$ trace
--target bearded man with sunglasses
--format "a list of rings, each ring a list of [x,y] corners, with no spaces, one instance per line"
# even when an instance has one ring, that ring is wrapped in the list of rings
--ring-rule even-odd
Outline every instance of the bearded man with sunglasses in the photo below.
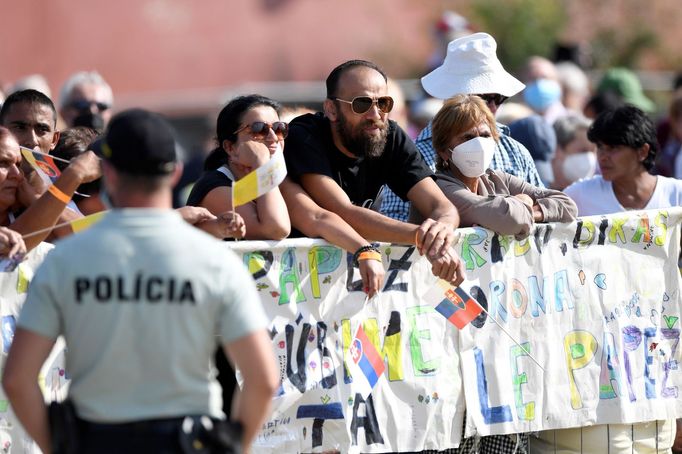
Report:
[[[424,90],[432,97],[445,100],[459,94],[476,95],[482,98],[494,116],[501,104],[524,89],[525,85],[506,71],[496,56],[496,43],[493,37],[485,33],[476,33],[453,40],[449,43],[444,63],[421,79]],[[524,180],[534,186],[544,188],[531,155],[525,147],[510,136],[508,126],[497,123],[500,139],[496,147],[490,169],[501,170]],[[387,216],[400,220],[407,220],[409,213],[410,205],[388,190],[382,200],[380,211]],[[430,122],[415,140],[417,148],[428,165],[434,170],[437,154],[432,142],[432,126]]]
[[[351,60],[336,67],[327,78],[327,98],[324,103],[324,112],[299,116],[291,122],[284,153],[289,177],[298,182],[317,204],[339,215],[367,240],[416,245],[421,254],[426,254],[431,263],[433,274],[457,285],[463,281],[464,275],[459,256],[450,248],[459,219],[456,210],[437,187],[432,177],[433,173],[423,161],[409,137],[395,122],[388,120],[387,116],[393,106],[393,99],[387,96],[387,77],[375,63],[361,60]],[[426,220],[420,225],[393,220],[370,209],[385,184],[401,197],[414,203],[415,207]]]

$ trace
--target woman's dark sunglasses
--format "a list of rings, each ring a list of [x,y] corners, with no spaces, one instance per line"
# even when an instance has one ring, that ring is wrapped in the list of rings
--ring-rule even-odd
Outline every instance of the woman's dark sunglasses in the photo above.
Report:
[[[498,107],[506,101],[509,98],[500,94],[479,94],[475,96],[477,96],[484,100],[487,104],[494,103],[494,105]]]
[[[368,96],[359,96],[354,98],[350,101],[341,99],[336,97],[331,97],[330,99],[350,104],[353,112],[357,114],[364,114],[369,111],[375,102],[379,110],[383,113],[388,113],[392,110],[394,103],[393,97],[388,96],[384,96],[377,98],[372,98]]]
[[[236,135],[247,128],[255,140],[264,140],[269,134],[270,130],[273,130],[278,139],[286,139],[288,132],[288,124],[285,122],[278,121],[271,124],[264,122],[254,122],[243,126],[233,133]]]

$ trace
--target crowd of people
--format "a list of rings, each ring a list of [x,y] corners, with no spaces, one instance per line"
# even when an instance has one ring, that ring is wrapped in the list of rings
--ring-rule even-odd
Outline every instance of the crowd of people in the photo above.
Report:
[[[41,90],[25,88],[10,94],[0,108],[0,254],[19,261],[44,241],[60,240],[38,268],[18,318],[16,331],[3,371],[2,384],[22,427],[45,453],[62,446],[35,378],[59,335],[64,337],[68,348],[69,400],[58,409],[69,414],[77,430],[75,452],[192,452],[185,447],[203,443],[219,452],[237,444],[247,450],[266,417],[278,377],[262,311],[251,277],[223,239],[276,240],[297,236],[320,237],[352,254],[368,298],[380,291],[386,271],[376,241],[412,245],[430,261],[432,274],[457,286],[465,280],[465,269],[453,246],[457,227],[480,226],[523,240],[538,222],[570,222],[578,216],[682,206],[682,96],[674,95],[668,120],[657,129],[650,115],[653,107],[632,72],[619,68],[607,72],[591,98],[585,74],[575,64],[557,64],[540,57],[530,57],[522,82],[505,70],[497,57],[495,39],[483,32],[452,39],[441,62],[420,80],[427,97],[418,104],[431,106],[414,138],[390,116],[397,108],[386,73],[372,61],[352,60],[340,64],[328,74],[322,112],[305,113],[286,122],[279,102],[255,93],[234,98],[220,111],[216,123],[216,147],[206,156],[203,173],[193,185],[185,206],[172,211],[172,191],[182,174],[174,131],[160,115],[136,108],[113,115],[113,91],[98,73],[76,73],[61,89],[58,106]],[[532,436],[521,434],[466,438],[454,452],[523,453],[549,446],[562,452],[581,452],[582,447],[568,429]],[[623,442],[629,452],[682,449],[682,433],[676,438],[675,420],[657,421],[653,433],[623,441],[643,424],[613,426],[609,436]],[[287,176],[277,187],[247,203],[234,206],[234,184],[277,157],[286,161]],[[22,159],[20,147],[64,159],[59,177],[50,185]],[[69,222],[110,208],[110,213],[84,233],[72,236]],[[245,384],[234,397],[234,365],[241,371]],[[522,95],[525,108],[512,110],[508,99]],[[58,113],[66,127],[57,130]],[[236,424],[223,424],[225,413]],[[218,381],[210,372],[218,364]],[[215,282],[216,273],[229,278]]]

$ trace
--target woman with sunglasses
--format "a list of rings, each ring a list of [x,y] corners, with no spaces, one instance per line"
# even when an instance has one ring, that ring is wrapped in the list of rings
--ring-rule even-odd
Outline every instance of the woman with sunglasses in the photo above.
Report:
[[[211,213],[217,215],[233,209],[244,219],[247,239],[280,240],[288,236],[291,228],[287,208],[279,188],[275,188],[251,202],[237,207],[232,207],[232,182],[240,179],[269,161],[272,155],[282,152],[288,128],[287,123],[279,121],[279,113],[281,106],[275,101],[259,95],[249,95],[235,98],[224,107],[218,117],[216,130],[218,147],[211,152],[204,164],[205,172],[195,184],[188,198],[187,205],[206,207]]]
[[[461,226],[479,225],[504,235],[514,235],[518,239],[528,236],[535,222],[569,222],[575,218],[578,209],[569,197],[558,191],[538,188],[510,174],[489,168],[499,135],[494,118],[483,99],[472,95],[458,95],[446,101],[432,121],[433,145],[437,152],[437,183],[459,212]]]
[[[236,97],[221,112],[218,118],[217,137],[222,146],[214,150],[205,161],[206,172],[195,184],[188,199],[188,205],[203,206],[215,214],[231,208],[231,186],[233,179],[226,175],[242,176],[258,166],[257,157],[264,153],[257,150],[259,141],[268,145],[268,150],[280,152],[289,127],[286,123],[279,121],[280,105],[275,101],[259,95]],[[300,234],[310,237],[320,237],[350,252],[355,252],[370,245],[339,216],[322,208],[314,202],[300,186],[287,177],[278,188],[270,192],[277,195],[276,201],[264,200],[269,194],[259,197],[254,203],[236,208],[243,217],[246,224],[246,239],[280,239],[289,234],[290,220]],[[383,282],[384,270],[382,263],[374,260],[359,260],[359,268],[365,293],[372,296],[379,291]],[[273,224],[279,221],[280,227],[262,225],[269,219],[273,219]],[[274,206],[273,213],[260,213],[269,206]],[[286,219],[286,234],[280,237],[271,232],[283,234]],[[280,211],[285,200],[284,212]],[[233,130],[234,134],[226,133]]]

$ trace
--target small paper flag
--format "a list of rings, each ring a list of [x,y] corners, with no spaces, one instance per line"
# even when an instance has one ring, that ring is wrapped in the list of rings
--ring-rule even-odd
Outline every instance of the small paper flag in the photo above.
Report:
[[[436,311],[459,329],[463,328],[480,314],[483,309],[469,294],[459,287],[454,287],[440,279],[437,284],[433,287],[425,294],[424,300],[435,306]]]
[[[60,172],[53,159],[49,155],[23,147],[21,147],[21,152],[24,158],[38,173],[43,181],[48,185],[53,183],[59,177]]]
[[[94,213],[84,217],[71,221],[71,227],[74,233],[84,230],[90,227],[99,221],[108,211],[102,211],[100,212]]]
[[[280,151],[273,155],[267,163],[248,174],[239,180],[234,182],[232,187],[233,207],[239,206],[249,202],[277,187],[283,180],[287,173],[285,161],[282,152]]]
[[[368,338],[361,324],[357,330],[350,347],[346,359],[346,363],[353,379],[354,385],[364,398],[370,395],[372,390],[383,373],[385,369],[385,364],[375,347]]]

